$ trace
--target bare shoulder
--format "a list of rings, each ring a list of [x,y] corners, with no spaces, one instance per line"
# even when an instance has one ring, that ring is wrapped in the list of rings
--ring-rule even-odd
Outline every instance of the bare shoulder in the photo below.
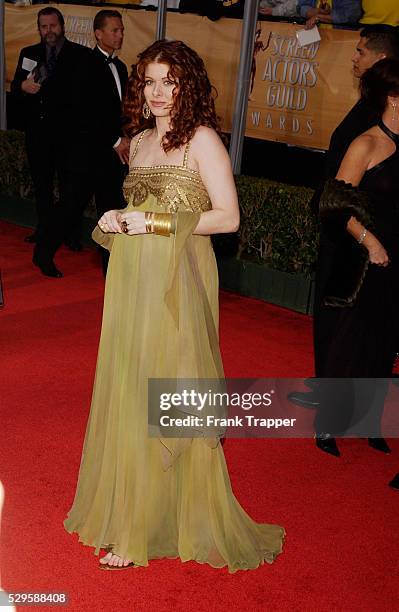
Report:
[[[196,131],[192,139],[190,150],[194,161],[201,166],[205,163],[208,167],[211,164],[219,163],[228,156],[226,149],[220,137],[214,129],[204,126],[200,126]]]
[[[362,134],[352,141],[342,161],[336,177],[337,178],[355,186],[359,184],[372,159],[377,146],[376,138],[377,138],[371,130],[370,130]]]
[[[131,144],[133,145],[137,144],[137,142],[141,139],[144,134],[144,132],[147,130],[143,130],[135,134],[135,135],[131,140]]]
[[[367,154],[371,152],[375,147],[377,143],[378,139],[378,135],[372,129],[365,132],[353,140],[348,150],[353,153],[362,154]]]
[[[138,133],[131,139],[130,144],[130,155],[131,157],[134,152],[136,147],[143,135],[145,130]]]
[[[362,134],[353,140],[348,149],[346,153],[345,157],[347,161],[351,160],[359,162],[363,161],[365,162],[370,159],[373,153],[378,145],[378,135],[373,132],[373,130],[369,130]]]
[[[197,150],[207,150],[211,148],[217,147],[224,146],[219,136],[216,131],[212,128],[204,126],[201,126],[197,128],[191,142],[191,146],[194,153]]]

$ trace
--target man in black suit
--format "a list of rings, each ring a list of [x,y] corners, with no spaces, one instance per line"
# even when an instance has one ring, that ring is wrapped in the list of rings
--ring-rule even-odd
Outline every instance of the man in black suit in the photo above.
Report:
[[[128,72],[126,66],[114,53],[122,47],[124,30],[121,14],[116,10],[109,10],[105,9],[96,14],[93,24],[94,33],[97,41],[96,47],[91,51],[92,113],[91,139],[92,147],[92,185],[95,197],[97,212],[99,218],[108,210],[113,209],[124,208],[126,204],[122,192],[122,187],[129,160],[130,139],[123,135],[122,103],[128,79]],[[102,248],[103,270],[105,274],[108,261],[109,252]]]
[[[64,32],[64,17],[55,7],[46,7],[38,12],[37,23],[41,40],[38,44],[22,49],[12,84],[12,91],[18,100],[24,118],[26,137],[26,148],[35,191],[38,222],[36,232],[25,240],[29,242],[36,242],[33,261],[45,275],[55,277],[63,276],[53,262],[54,255],[63,240],[69,240],[71,248],[75,248],[83,208],[86,201],[89,174],[88,121],[89,116],[87,84],[87,71],[90,49],[66,40]],[[58,179],[59,205],[54,204],[54,187],[56,175]]]

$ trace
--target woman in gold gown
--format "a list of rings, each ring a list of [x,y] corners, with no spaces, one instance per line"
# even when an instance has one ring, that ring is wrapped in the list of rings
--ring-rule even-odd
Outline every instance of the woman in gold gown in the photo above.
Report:
[[[148,378],[223,378],[223,370],[218,343],[218,280],[216,263],[210,240],[210,234],[235,231],[239,223],[238,203],[228,155],[219,137],[212,90],[201,58],[181,41],[158,41],[139,55],[139,61],[130,78],[126,102],[131,122],[129,129],[137,135],[131,141],[130,170],[124,185],[127,209],[105,212],[92,236],[111,251],[105,291],[104,311],[94,389],[75,500],[64,525],[69,532],[77,532],[82,543],[107,550],[99,565],[105,569],[123,569],[133,565],[146,567],[149,559],[166,557],[208,563],[215,567],[228,566],[230,572],[257,567],[265,561],[271,563],[281,551],[284,529],[276,525],[256,524],[240,506],[232,491],[222,447],[216,437],[172,438],[148,436]]]

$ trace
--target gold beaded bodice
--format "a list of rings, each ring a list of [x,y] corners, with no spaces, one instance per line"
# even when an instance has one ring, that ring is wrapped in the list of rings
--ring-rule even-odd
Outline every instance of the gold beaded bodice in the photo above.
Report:
[[[171,165],[158,165],[149,167],[131,166],[123,186],[123,190],[126,201],[136,207],[141,205],[150,194],[154,195],[160,208],[166,212],[204,212],[212,208],[209,196],[198,172],[187,167],[190,142],[185,147],[183,166]],[[144,130],[140,135],[130,161],[133,161],[145,132]]]

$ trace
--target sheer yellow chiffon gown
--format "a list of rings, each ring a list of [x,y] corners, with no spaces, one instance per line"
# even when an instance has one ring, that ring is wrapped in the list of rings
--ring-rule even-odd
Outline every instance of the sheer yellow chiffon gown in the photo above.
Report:
[[[207,563],[215,567],[228,566],[229,571],[256,568],[265,561],[271,563],[282,550],[284,529],[276,525],[256,524],[244,511],[233,494],[222,447],[206,438],[180,439],[148,437],[147,388],[149,378],[223,378],[223,370],[218,343],[218,280],[216,262],[209,237],[192,235],[201,213],[212,207],[199,173],[187,166],[189,145],[187,145],[182,166],[131,167],[123,188],[129,209],[176,213],[176,231],[169,238],[152,234],[147,235],[103,234],[97,226],[93,238],[111,251],[106,284],[103,319],[93,394],[75,499],[65,523],[66,531],[79,533],[80,541],[97,549],[111,547],[115,553],[139,566],[147,566],[149,559],[168,557]],[[133,160],[141,141],[143,133],[136,144]]]

